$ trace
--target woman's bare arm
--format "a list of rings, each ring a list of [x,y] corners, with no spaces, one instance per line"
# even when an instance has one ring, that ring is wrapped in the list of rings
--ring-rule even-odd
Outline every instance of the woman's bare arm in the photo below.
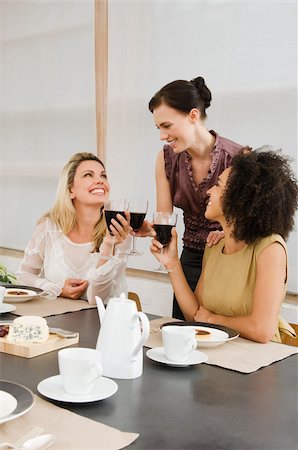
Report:
[[[162,149],[158,154],[156,161],[155,171],[156,191],[157,198],[156,199],[156,211],[167,212],[172,212],[173,208],[172,198],[171,195],[169,182],[167,178],[166,179],[165,169],[164,154]]]
[[[241,316],[231,317],[212,313],[202,306],[195,316],[195,320],[200,321],[223,325],[238,330],[243,337],[263,343],[267,342],[273,338],[276,329],[280,308],[282,302],[285,282],[287,275],[286,271],[287,261],[285,250],[281,244],[274,242],[264,249],[258,257],[257,264],[256,282],[253,295],[253,303],[251,313],[245,316]]]
[[[155,239],[152,241],[150,249],[152,253],[157,259],[158,261],[162,261],[166,268],[170,270],[169,274],[171,281],[177,300],[185,318],[192,321],[199,307],[198,299],[191,289],[186,279],[178,256],[177,239],[177,233],[175,228],[172,229],[172,238],[169,244],[165,247],[161,256],[161,249],[163,246]]]

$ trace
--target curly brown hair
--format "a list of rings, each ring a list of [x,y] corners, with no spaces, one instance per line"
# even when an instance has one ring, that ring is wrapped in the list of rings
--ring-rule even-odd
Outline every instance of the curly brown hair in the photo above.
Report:
[[[298,187],[296,179],[289,164],[289,157],[280,155],[280,151],[264,151],[264,147],[250,152],[246,152],[235,156],[232,161],[232,167],[222,199],[222,209],[228,224],[234,227],[233,232],[235,239],[244,241],[249,244],[254,242],[258,239],[275,233],[281,235],[285,240],[294,226],[294,216],[298,203]]]

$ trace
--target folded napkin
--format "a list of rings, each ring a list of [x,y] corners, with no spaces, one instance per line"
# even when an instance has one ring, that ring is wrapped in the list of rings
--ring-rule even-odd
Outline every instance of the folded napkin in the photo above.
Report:
[[[139,434],[133,433],[123,432],[117,429],[76,414],[62,408],[58,407],[51,403],[46,401],[35,395],[35,404],[29,412],[14,420],[5,423],[0,426],[0,442],[12,442],[17,440],[27,433],[36,426],[42,427],[45,434],[51,433],[56,436],[56,441],[51,447],[52,450],[65,450],[69,449],[74,450],[114,450],[121,449],[126,447],[136,440]]]
[[[90,305],[87,301],[81,300],[73,300],[61,297],[53,300],[50,300],[39,297],[34,297],[33,299],[27,302],[19,303],[15,303],[16,309],[12,313],[20,316],[27,315],[37,315],[43,317],[47,317],[53,315],[61,314],[78,311],[85,309],[96,308],[96,305]]]
[[[262,344],[239,337],[216,347],[199,349],[208,356],[208,360],[206,364],[214,365],[225,368],[244,373],[251,373],[256,371],[262,367],[266,367],[274,362],[279,361],[294,354],[298,354],[298,348],[273,342]],[[150,321],[150,335],[145,345],[146,347],[153,348],[162,346],[162,335],[160,329],[160,325],[167,322],[177,321],[177,319],[165,317]]]

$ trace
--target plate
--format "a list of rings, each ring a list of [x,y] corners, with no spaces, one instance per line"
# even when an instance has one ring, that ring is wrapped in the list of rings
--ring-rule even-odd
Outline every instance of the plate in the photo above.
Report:
[[[0,314],[7,313],[15,310],[16,308],[16,306],[10,304],[4,303],[6,304],[2,303],[0,306]]]
[[[16,399],[17,405],[15,409],[10,413],[4,417],[0,417],[0,424],[17,418],[21,416],[30,410],[34,404],[35,400],[32,392],[27,388],[19,384],[3,380],[0,380],[0,391],[6,392]]]
[[[43,291],[42,289],[30,286],[23,285],[13,284],[8,283],[0,282],[0,286],[2,286],[6,288],[26,289],[29,290],[34,291],[38,294],[42,293]]]
[[[196,330],[204,331],[209,334],[198,336],[196,336],[197,340],[197,347],[202,348],[210,348],[218,346],[223,344],[228,341],[235,339],[239,336],[239,333],[235,330],[224,326],[202,322],[194,322],[182,321],[178,322],[173,322],[165,323],[160,327],[171,325],[185,326],[193,328]]]
[[[196,326],[192,327],[193,326],[189,327],[193,329],[196,331],[197,347],[201,348],[214,347],[220,345],[224,343],[228,340],[229,336],[225,331],[219,330],[214,328],[202,326]]]
[[[19,303],[26,302],[30,300],[36,296],[38,296],[37,292],[32,290],[20,288],[6,288],[5,294],[4,297],[4,301],[10,301],[15,303]]]
[[[159,362],[170,366],[177,367],[186,367],[192,365],[194,365],[206,362],[208,359],[207,355],[197,350],[193,351],[189,357],[185,362],[181,362],[173,361],[169,360],[165,355],[164,347],[156,347],[158,348],[153,348],[148,350],[146,353],[147,357],[157,362]]]
[[[7,392],[5,391],[0,391],[0,420],[4,418],[6,416],[10,414],[15,410],[17,406],[17,402],[16,398]]]
[[[61,375],[57,375],[48,378],[42,381],[38,384],[37,389],[42,395],[51,399],[64,402],[79,403],[84,403],[97,401],[102,400],[111,396],[118,390],[118,386],[116,382],[108,378],[100,377],[95,383],[95,385],[91,393],[87,395],[73,395],[66,393],[63,389],[62,384],[62,380]]]

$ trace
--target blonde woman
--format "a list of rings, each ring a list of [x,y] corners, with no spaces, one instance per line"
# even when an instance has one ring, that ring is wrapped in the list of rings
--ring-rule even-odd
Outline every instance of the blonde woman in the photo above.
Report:
[[[110,187],[104,165],[93,153],[76,153],[70,159],[65,166],[60,178],[53,207],[40,219],[26,248],[24,257],[17,273],[17,283],[41,288],[49,298],[60,296],[73,299],[87,298],[90,303],[95,303],[95,295],[99,295],[104,301],[123,292],[127,292],[125,273],[127,258],[127,251],[130,247],[129,224],[129,213],[125,213],[127,220],[118,214],[117,218],[119,222],[113,219],[111,228],[114,238],[107,230],[103,209],[104,203],[109,197]],[[114,258],[104,259],[110,253],[115,242]]]

